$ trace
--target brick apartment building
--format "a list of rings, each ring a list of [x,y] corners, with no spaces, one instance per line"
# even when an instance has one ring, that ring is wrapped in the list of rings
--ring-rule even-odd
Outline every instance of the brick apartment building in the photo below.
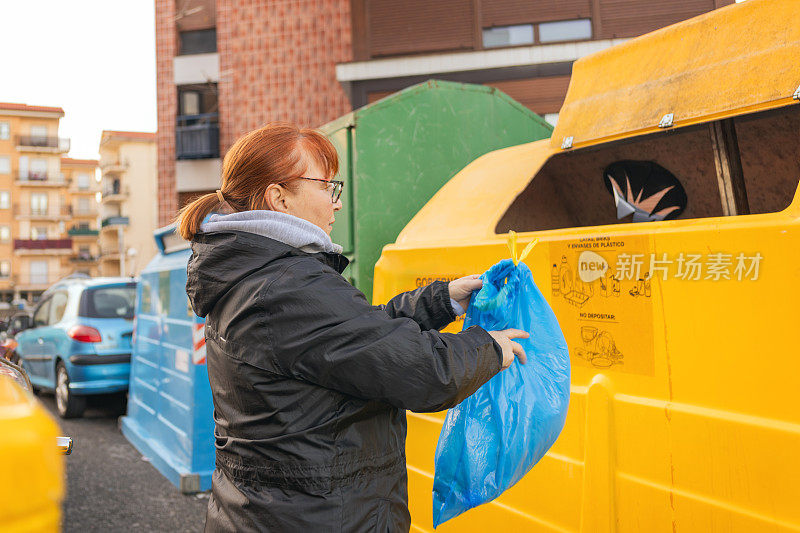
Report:
[[[180,205],[197,194],[218,188],[222,156],[236,137],[270,120],[289,120],[305,126],[319,126],[343,114],[413,84],[433,78],[490,85],[500,89],[554,123],[567,91],[573,61],[627,39],[735,2],[731,0],[343,0],[275,0],[260,3],[231,0],[156,0],[156,35],[157,43],[159,224],[169,224]]]

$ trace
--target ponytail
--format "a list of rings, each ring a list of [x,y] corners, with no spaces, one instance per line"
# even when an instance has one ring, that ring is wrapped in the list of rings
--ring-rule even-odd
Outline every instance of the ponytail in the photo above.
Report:
[[[200,230],[200,226],[207,215],[213,211],[220,203],[216,193],[210,193],[199,197],[182,208],[177,217],[177,231],[186,241],[191,241]]]

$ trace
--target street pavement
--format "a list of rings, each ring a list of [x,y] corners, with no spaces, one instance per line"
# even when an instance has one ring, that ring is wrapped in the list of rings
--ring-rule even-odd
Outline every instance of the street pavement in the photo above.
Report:
[[[118,412],[94,398],[82,419],[62,420],[56,416],[54,396],[42,393],[39,398],[58,421],[63,435],[72,437],[74,442],[72,454],[65,457],[67,468],[67,494],[63,507],[62,533],[142,531],[147,532],[202,532],[209,492],[184,496],[158,472],[124,437],[118,427]]]

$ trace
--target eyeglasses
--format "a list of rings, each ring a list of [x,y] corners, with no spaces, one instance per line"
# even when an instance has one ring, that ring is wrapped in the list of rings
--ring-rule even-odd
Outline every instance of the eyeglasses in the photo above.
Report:
[[[333,180],[326,180],[314,178],[303,177],[299,177],[299,179],[322,182],[328,184],[330,189],[330,185],[332,185],[331,194],[332,203],[338,202],[342,192],[344,183],[343,181]]]

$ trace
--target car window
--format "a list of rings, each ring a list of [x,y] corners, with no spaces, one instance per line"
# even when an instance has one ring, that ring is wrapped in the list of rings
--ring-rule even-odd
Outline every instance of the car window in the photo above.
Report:
[[[47,325],[49,316],[49,311],[51,299],[49,298],[40,303],[34,313],[33,318],[33,327],[39,327]]]
[[[136,288],[135,284],[130,284],[125,286],[89,288],[85,290],[82,296],[80,315],[91,318],[120,318],[133,319],[135,312],[135,294]]]
[[[65,291],[60,291],[55,293],[54,293],[50,301],[49,319],[48,322],[51,325],[55,324],[61,321],[64,315],[67,306],[68,298],[68,293]]]

